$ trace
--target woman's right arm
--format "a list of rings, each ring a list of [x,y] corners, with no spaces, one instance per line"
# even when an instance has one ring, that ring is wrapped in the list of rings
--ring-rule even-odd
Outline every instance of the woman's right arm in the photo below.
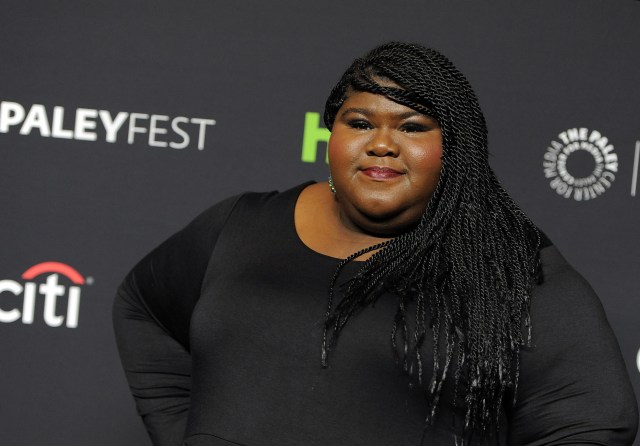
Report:
[[[172,236],[140,261],[126,277],[118,289],[113,308],[114,329],[122,363],[139,414],[142,418],[154,445],[159,446],[176,446],[182,444],[189,409],[191,381],[191,360],[189,348],[189,323],[193,309],[198,300],[205,272],[219,234],[239,197],[232,197],[215,205],[200,215],[182,230]]]

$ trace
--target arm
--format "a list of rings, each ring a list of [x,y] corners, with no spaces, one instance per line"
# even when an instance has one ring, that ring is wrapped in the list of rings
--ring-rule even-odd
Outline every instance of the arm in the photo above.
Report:
[[[521,372],[516,407],[509,409],[509,445],[632,445],[637,428],[638,415],[634,392],[630,384],[625,365],[616,340],[597,297],[589,285],[567,264],[553,246],[542,251],[543,264],[545,268],[545,282],[534,291],[532,302],[532,347],[521,353]]]
[[[200,294],[200,290],[209,260],[219,234],[238,199],[234,197],[218,203],[200,215],[185,228],[168,239],[138,263],[124,280],[118,290],[113,308],[113,321],[120,357],[139,413],[155,446],[175,446],[182,443],[189,409],[191,380],[191,360],[189,350],[189,323],[191,314]]]

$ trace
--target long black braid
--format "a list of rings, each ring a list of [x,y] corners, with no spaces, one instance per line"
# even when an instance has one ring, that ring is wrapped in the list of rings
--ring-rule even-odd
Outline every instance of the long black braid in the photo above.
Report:
[[[455,406],[458,396],[463,397],[465,409],[464,433],[479,432],[484,435],[495,431],[505,395],[509,389],[515,397],[519,373],[519,351],[530,343],[530,293],[539,276],[539,254],[540,236],[536,228],[503,189],[488,164],[487,129],[478,101],[467,80],[442,53],[414,44],[392,42],[380,46],[353,62],[332,91],[327,101],[324,116],[325,125],[331,129],[339,109],[351,91],[366,91],[381,95],[430,116],[440,123],[443,143],[442,169],[438,185],[419,222],[415,228],[389,241],[355,253],[340,263],[331,281],[321,361],[326,365],[327,355],[349,318],[373,303],[386,291],[399,295],[399,304],[391,332],[392,346],[407,372],[417,375],[430,400],[429,423],[436,417],[442,387],[445,382],[453,382]],[[344,265],[365,253],[378,249],[342,290],[342,298],[333,309],[336,281]],[[421,350],[430,329],[433,348],[433,368],[429,382],[424,382]],[[397,87],[379,85],[379,79],[391,80]],[[463,372],[467,377],[465,388],[461,388]]]

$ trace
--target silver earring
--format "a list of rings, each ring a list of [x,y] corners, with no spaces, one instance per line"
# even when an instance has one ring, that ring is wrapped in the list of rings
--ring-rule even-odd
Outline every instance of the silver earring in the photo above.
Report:
[[[332,193],[335,194],[337,192],[335,186],[334,187],[332,176],[330,175],[328,179],[329,187]]]

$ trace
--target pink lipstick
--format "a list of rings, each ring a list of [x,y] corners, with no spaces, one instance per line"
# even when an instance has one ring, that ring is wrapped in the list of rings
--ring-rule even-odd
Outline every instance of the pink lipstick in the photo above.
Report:
[[[403,173],[387,167],[373,166],[368,168],[360,170],[362,173],[374,179],[389,179],[397,177],[403,174]]]
[[[373,166],[361,170],[362,173],[371,178],[378,180],[387,180],[393,178],[399,177],[403,173],[388,167]]]

